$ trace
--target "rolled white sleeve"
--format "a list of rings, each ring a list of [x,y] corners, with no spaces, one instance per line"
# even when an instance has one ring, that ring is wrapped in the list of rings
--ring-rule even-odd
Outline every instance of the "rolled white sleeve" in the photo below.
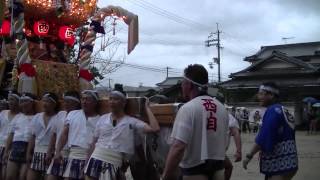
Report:
[[[67,116],[64,122],[64,125],[70,125],[72,116],[73,116],[73,112],[70,112]]]
[[[27,132],[29,133],[29,137],[31,135],[35,135],[36,131],[37,117],[39,116],[34,116],[31,121],[31,124],[30,122]]]
[[[8,130],[9,133],[14,133],[17,128],[17,125],[15,121],[14,121],[10,122],[9,132]]]
[[[146,123],[141,120],[135,119],[134,120],[134,130],[135,128],[138,132],[143,131],[143,130],[146,125]]]
[[[52,128],[52,132],[58,134],[59,130],[59,127],[60,129],[62,124],[64,127],[67,115],[67,112],[65,111],[60,111],[57,116],[57,119],[54,124]]]
[[[189,144],[191,141],[193,132],[192,123],[191,111],[187,108],[181,107],[181,108],[178,112],[177,116],[176,116],[172,131],[171,138],[179,140],[187,144]]]
[[[100,126],[103,124],[100,122],[104,120],[102,119],[106,117],[103,116],[101,117],[100,118],[95,127],[93,136],[96,138],[98,138],[100,135]]]

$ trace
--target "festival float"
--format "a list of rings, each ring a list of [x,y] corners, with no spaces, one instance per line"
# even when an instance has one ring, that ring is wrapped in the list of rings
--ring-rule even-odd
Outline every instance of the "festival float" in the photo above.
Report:
[[[80,91],[86,89],[92,89],[93,74],[90,70],[92,54],[98,34],[105,34],[103,23],[106,17],[115,17],[119,20],[123,21],[128,27],[128,38],[127,53],[130,54],[138,43],[138,16],[120,7],[114,6],[109,6],[102,8],[97,8],[97,0],[17,0],[7,1],[1,0],[0,19],[1,23],[0,34],[1,47],[0,68],[0,80],[2,89],[11,90],[16,90],[21,93],[25,92],[29,92],[39,97],[45,92],[54,92],[61,96],[63,92],[71,90]],[[153,164],[149,164],[151,168],[160,170],[164,167],[165,155],[169,149],[165,139],[170,133],[170,128],[162,128],[160,135],[147,137],[145,151],[149,153],[148,158],[152,159]],[[155,115],[162,127],[171,126],[178,108],[178,104],[166,104],[162,105],[156,104],[151,107]],[[146,121],[143,106],[144,98],[133,98],[128,100],[130,107],[128,113],[137,116]],[[149,172],[139,172],[140,167],[136,167],[136,173],[133,172],[138,179],[150,177]],[[102,102],[101,112],[104,113],[108,112],[108,106],[106,102]],[[78,48],[78,56],[72,58],[71,52]],[[153,166],[157,163],[157,167]]]
[[[110,6],[103,8],[97,8],[97,0],[13,0],[6,2],[2,9],[2,23],[0,33],[2,42],[1,57],[0,61],[1,65],[0,69],[1,76],[0,80],[6,81],[3,87],[9,89],[15,89],[19,92],[29,92],[38,95],[40,95],[47,91],[59,93],[69,90],[75,90],[92,89],[92,83],[93,75],[90,71],[91,56],[98,34],[106,34],[103,25],[104,18],[112,16],[117,17],[128,25],[128,55],[138,43],[138,16],[120,7]],[[11,80],[6,79],[4,72],[5,66],[11,64]],[[71,52],[78,47],[79,55],[71,60]]]

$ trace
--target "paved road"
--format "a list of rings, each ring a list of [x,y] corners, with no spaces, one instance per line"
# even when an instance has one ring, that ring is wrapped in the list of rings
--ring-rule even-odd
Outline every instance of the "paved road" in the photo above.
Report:
[[[306,132],[301,131],[296,133],[297,145],[298,152],[299,156],[299,169],[296,175],[292,180],[320,180],[320,133],[317,135],[306,136]],[[244,170],[241,163],[234,163],[234,169],[233,174],[231,180],[264,180],[264,176],[259,173],[259,164],[257,154],[249,165],[248,170]],[[249,151],[252,146],[255,136],[255,134],[242,134],[243,151],[243,155]],[[231,157],[235,147],[234,148],[233,140],[227,154]]]

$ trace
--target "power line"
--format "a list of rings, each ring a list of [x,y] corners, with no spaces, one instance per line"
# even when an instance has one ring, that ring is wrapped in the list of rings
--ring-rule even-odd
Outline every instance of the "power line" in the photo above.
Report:
[[[101,62],[102,61],[109,61],[110,64],[118,64],[131,68],[143,70],[155,72],[166,74],[167,72],[167,67],[151,66],[138,64],[132,63],[126,63],[122,61],[111,61],[107,59],[100,58],[96,58],[97,60]],[[181,76],[183,74],[183,70],[178,68],[172,68],[170,67],[168,71],[169,74],[177,75]],[[218,74],[216,73],[209,73],[210,76],[218,77]],[[224,79],[228,77],[228,74],[222,74],[222,78],[224,78]]]
[[[233,51],[235,50],[224,45],[223,49],[222,50],[222,51],[226,51],[232,54],[243,57],[245,57],[249,55],[247,53],[243,53],[235,51]]]
[[[198,43],[194,41],[178,41],[174,40],[176,41],[169,40],[171,41],[161,39],[153,38],[154,34],[149,33],[145,32],[141,32],[141,34],[146,35],[149,37],[147,38],[158,42],[157,43],[157,44],[170,45],[187,45],[198,46],[202,46],[201,42],[199,40],[199,43]]]
[[[202,45],[201,41],[197,42],[198,41],[193,41],[190,39],[189,41],[184,39],[182,40],[176,41],[178,40],[168,40],[156,38],[155,37],[154,38],[155,34],[146,32],[142,30],[139,30],[140,35],[143,35],[141,36],[146,38],[141,38],[140,43],[146,43],[146,40],[152,40],[156,42],[154,44],[171,45],[176,45],[174,46],[181,45],[187,45],[198,46],[202,46]],[[120,43],[122,43],[126,44],[127,42],[125,39],[124,41],[120,41]]]
[[[173,68],[171,68],[172,70],[169,70],[170,68],[164,67],[158,67],[143,65],[134,64],[121,62],[119,61],[110,61],[110,64],[116,63],[119,64],[121,63],[124,66],[128,68],[131,68],[145,71],[149,71],[149,72],[165,74],[167,73],[171,75],[178,76],[180,77],[183,73],[181,69]],[[208,74],[210,81],[211,82],[215,82],[213,81],[218,80],[218,75],[214,73],[210,73]],[[223,76],[220,78],[224,81],[229,79],[228,76]],[[174,71],[173,71],[174,69],[181,70],[180,72]],[[135,72],[133,75],[137,75]],[[130,76],[132,76],[131,74]]]
[[[169,41],[167,40],[155,38],[152,36],[155,36],[155,34],[146,32],[141,30],[139,30],[139,33],[142,35],[147,35],[143,37],[149,36],[145,39],[153,40],[157,42],[156,44],[171,45],[187,45],[198,46],[202,46],[202,44],[199,40],[199,43],[195,41],[189,40],[190,41],[185,41],[169,40]],[[191,27],[198,27],[200,26],[195,24]],[[126,43],[126,41],[122,42],[120,43]],[[144,42],[143,38],[141,41],[142,42]],[[132,1],[126,0],[130,2]],[[121,26],[123,25],[121,22]],[[134,3],[136,2],[131,2]],[[148,3],[147,1],[146,3]]]
[[[167,72],[165,68],[163,69],[157,69],[149,67],[142,66],[138,65],[126,64],[124,64],[125,66],[138,69],[143,70],[151,71],[156,72],[162,73],[166,74]],[[173,74],[179,74],[181,75],[182,73],[172,71],[168,71],[168,73]]]
[[[247,41],[245,40],[243,40],[232,35],[226,32],[224,32],[221,34],[225,37],[224,38],[231,40],[236,41],[240,44],[242,45],[240,46],[236,46],[239,48],[246,51],[253,51],[253,52],[257,50],[253,47],[255,45],[253,45]],[[248,47],[247,48],[247,49],[243,47],[244,46]]]
[[[156,72],[164,74],[167,73],[167,67],[159,67],[155,69],[151,66],[141,65],[125,63],[124,62],[124,66],[131,68],[133,68],[143,70],[149,71]],[[183,73],[183,71],[179,69],[175,68],[169,68],[168,71],[169,74],[174,75],[181,76]],[[209,73],[209,76],[212,77],[218,78],[218,74],[214,73]],[[221,77],[223,80],[228,79],[228,76],[229,75],[225,74],[222,76]],[[174,71],[174,69],[176,69],[179,71]],[[172,70],[169,70],[170,69]]]
[[[152,7],[154,7],[154,8],[159,10],[160,11],[164,12],[171,16],[175,17],[179,19],[183,19],[182,20],[197,26],[203,27],[205,29],[210,29],[212,28],[204,24],[199,23],[195,21],[185,18],[171,12],[156,6],[156,5],[153,4],[149,2],[142,0],[136,0],[141,2],[147,4]]]
[[[148,2],[141,0],[126,0],[129,2],[146,10],[150,11],[155,14],[159,15],[173,21],[177,23],[183,24],[183,25],[198,29],[203,29],[207,30],[212,28],[208,26],[182,17],[173,13],[158,7]]]
[[[99,58],[95,58],[99,60],[99,61],[103,61],[105,60],[110,62],[110,64],[119,64],[128,67],[143,70],[155,72],[162,73],[166,74],[167,72],[167,68],[165,67],[159,67],[151,66],[141,65],[129,63],[125,63],[121,61],[110,61],[106,59]],[[174,71],[175,68],[170,68],[171,70],[168,70],[168,72],[169,74],[182,75],[182,70],[180,71],[177,69],[177,70],[179,71]]]
[[[141,38],[140,43],[146,42],[145,41],[145,39],[149,40],[153,40],[157,42],[157,43],[154,44],[172,45],[187,45],[198,46],[202,46],[202,42],[200,40],[199,42],[191,39],[187,40],[185,38],[182,40],[176,40],[168,39],[170,40],[155,38],[156,34],[149,32],[144,31],[140,29],[139,30],[139,35],[143,35],[140,37],[144,37],[146,38]],[[127,40],[124,40],[120,42],[123,43],[127,43]],[[121,23],[117,24],[122,27],[122,26],[124,27],[125,26]]]
[[[155,6],[150,3],[143,2],[136,0],[138,1],[132,1],[128,0],[129,2],[134,4],[142,8],[152,12],[153,13],[169,19],[170,20],[171,20],[184,25],[193,27],[196,24],[192,24],[195,23],[191,21],[191,22],[187,20],[187,21],[183,18],[176,15],[172,13],[171,12],[167,13],[168,11],[162,9]]]

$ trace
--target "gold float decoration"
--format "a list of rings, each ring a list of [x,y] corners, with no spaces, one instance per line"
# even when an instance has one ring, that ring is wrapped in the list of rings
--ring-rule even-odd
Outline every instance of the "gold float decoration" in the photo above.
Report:
[[[58,23],[62,23],[72,25],[76,27],[81,25],[85,23],[88,19],[93,14],[96,9],[97,0],[24,0],[25,14],[27,18],[45,18],[49,21],[54,21]]]
[[[32,63],[35,68],[37,72],[36,78],[38,87],[37,92],[38,90],[38,96],[42,96],[45,92],[53,92],[59,95],[59,97],[62,97],[62,93],[66,91],[79,91],[78,68],[78,66],[73,64],[69,64],[53,62],[49,61],[33,60]]]

